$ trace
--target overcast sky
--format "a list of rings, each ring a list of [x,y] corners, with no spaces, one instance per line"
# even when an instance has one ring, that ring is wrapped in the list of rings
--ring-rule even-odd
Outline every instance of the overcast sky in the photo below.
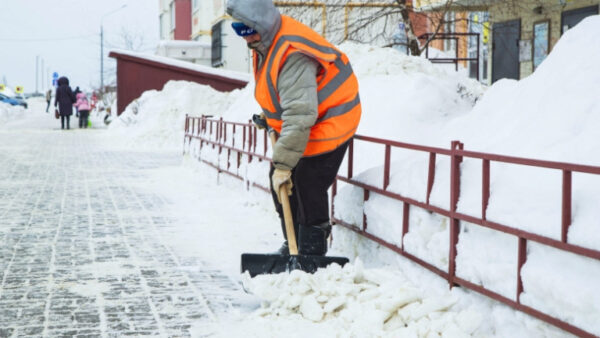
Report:
[[[52,71],[67,76],[70,80],[72,87],[79,86],[87,90],[100,85],[100,35],[101,17],[104,28],[104,67],[105,71],[104,84],[114,80],[115,64],[114,59],[108,57],[108,52],[112,49],[122,49],[126,47],[124,35],[128,35],[136,49],[153,53],[158,42],[159,33],[158,0],[1,0],[0,17],[0,84],[5,82],[12,88],[18,85],[24,86],[25,92],[34,92],[36,88],[36,54],[44,61],[44,78],[51,77],[42,83],[41,60],[37,86],[40,92],[50,84]],[[119,10],[124,4],[128,6]]]

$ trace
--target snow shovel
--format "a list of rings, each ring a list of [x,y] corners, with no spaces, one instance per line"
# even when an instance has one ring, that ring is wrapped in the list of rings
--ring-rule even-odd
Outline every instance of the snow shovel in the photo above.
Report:
[[[275,253],[273,254],[260,254],[244,253],[241,257],[241,273],[248,271],[251,277],[262,274],[273,274],[295,270],[301,270],[309,273],[313,273],[319,268],[323,268],[333,263],[336,263],[342,266],[350,261],[344,257],[319,256],[315,255],[305,255],[299,254],[296,241],[291,210],[288,195],[288,191],[286,186],[281,186],[280,194],[284,217],[285,229],[287,237],[289,249],[289,255]],[[269,135],[271,140],[271,144],[275,145],[275,130],[269,130]]]

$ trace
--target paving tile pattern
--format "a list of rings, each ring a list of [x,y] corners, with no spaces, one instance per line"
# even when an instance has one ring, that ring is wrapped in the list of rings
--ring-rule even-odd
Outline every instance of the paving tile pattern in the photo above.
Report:
[[[0,135],[0,337],[112,337],[137,336],[188,337],[193,323],[210,322],[237,305],[233,295],[240,287],[199,259],[179,257],[161,241],[161,233],[168,232],[177,220],[165,211],[167,202],[163,197],[146,192],[140,188],[145,170],[180,163],[180,157],[176,154],[111,151],[103,148],[93,136],[95,131],[28,130],[22,131],[1,130]]]

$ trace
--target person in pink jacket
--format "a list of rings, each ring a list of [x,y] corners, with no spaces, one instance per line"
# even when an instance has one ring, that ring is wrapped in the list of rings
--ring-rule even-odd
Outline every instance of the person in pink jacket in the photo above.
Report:
[[[77,100],[75,104],[74,105],[78,108],[79,116],[79,128],[87,128],[88,124],[88,120],[90,109],[90,104],[86,95],[82,92],[81,92],[76,95]]]

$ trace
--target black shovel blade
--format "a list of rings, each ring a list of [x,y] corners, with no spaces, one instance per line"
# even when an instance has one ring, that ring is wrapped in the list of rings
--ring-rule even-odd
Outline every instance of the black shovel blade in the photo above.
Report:
[[[248,271],[251,277],[262,274],[275,274],[283,272],[287,272],[298,269],[309,273],[313,273],[319,268],[324,268],[333,263],[336,263],[342,266],[349,262],[348,258],[343,257],[304,255],[258,254],[244,253],[241,257],[241,273]]]

